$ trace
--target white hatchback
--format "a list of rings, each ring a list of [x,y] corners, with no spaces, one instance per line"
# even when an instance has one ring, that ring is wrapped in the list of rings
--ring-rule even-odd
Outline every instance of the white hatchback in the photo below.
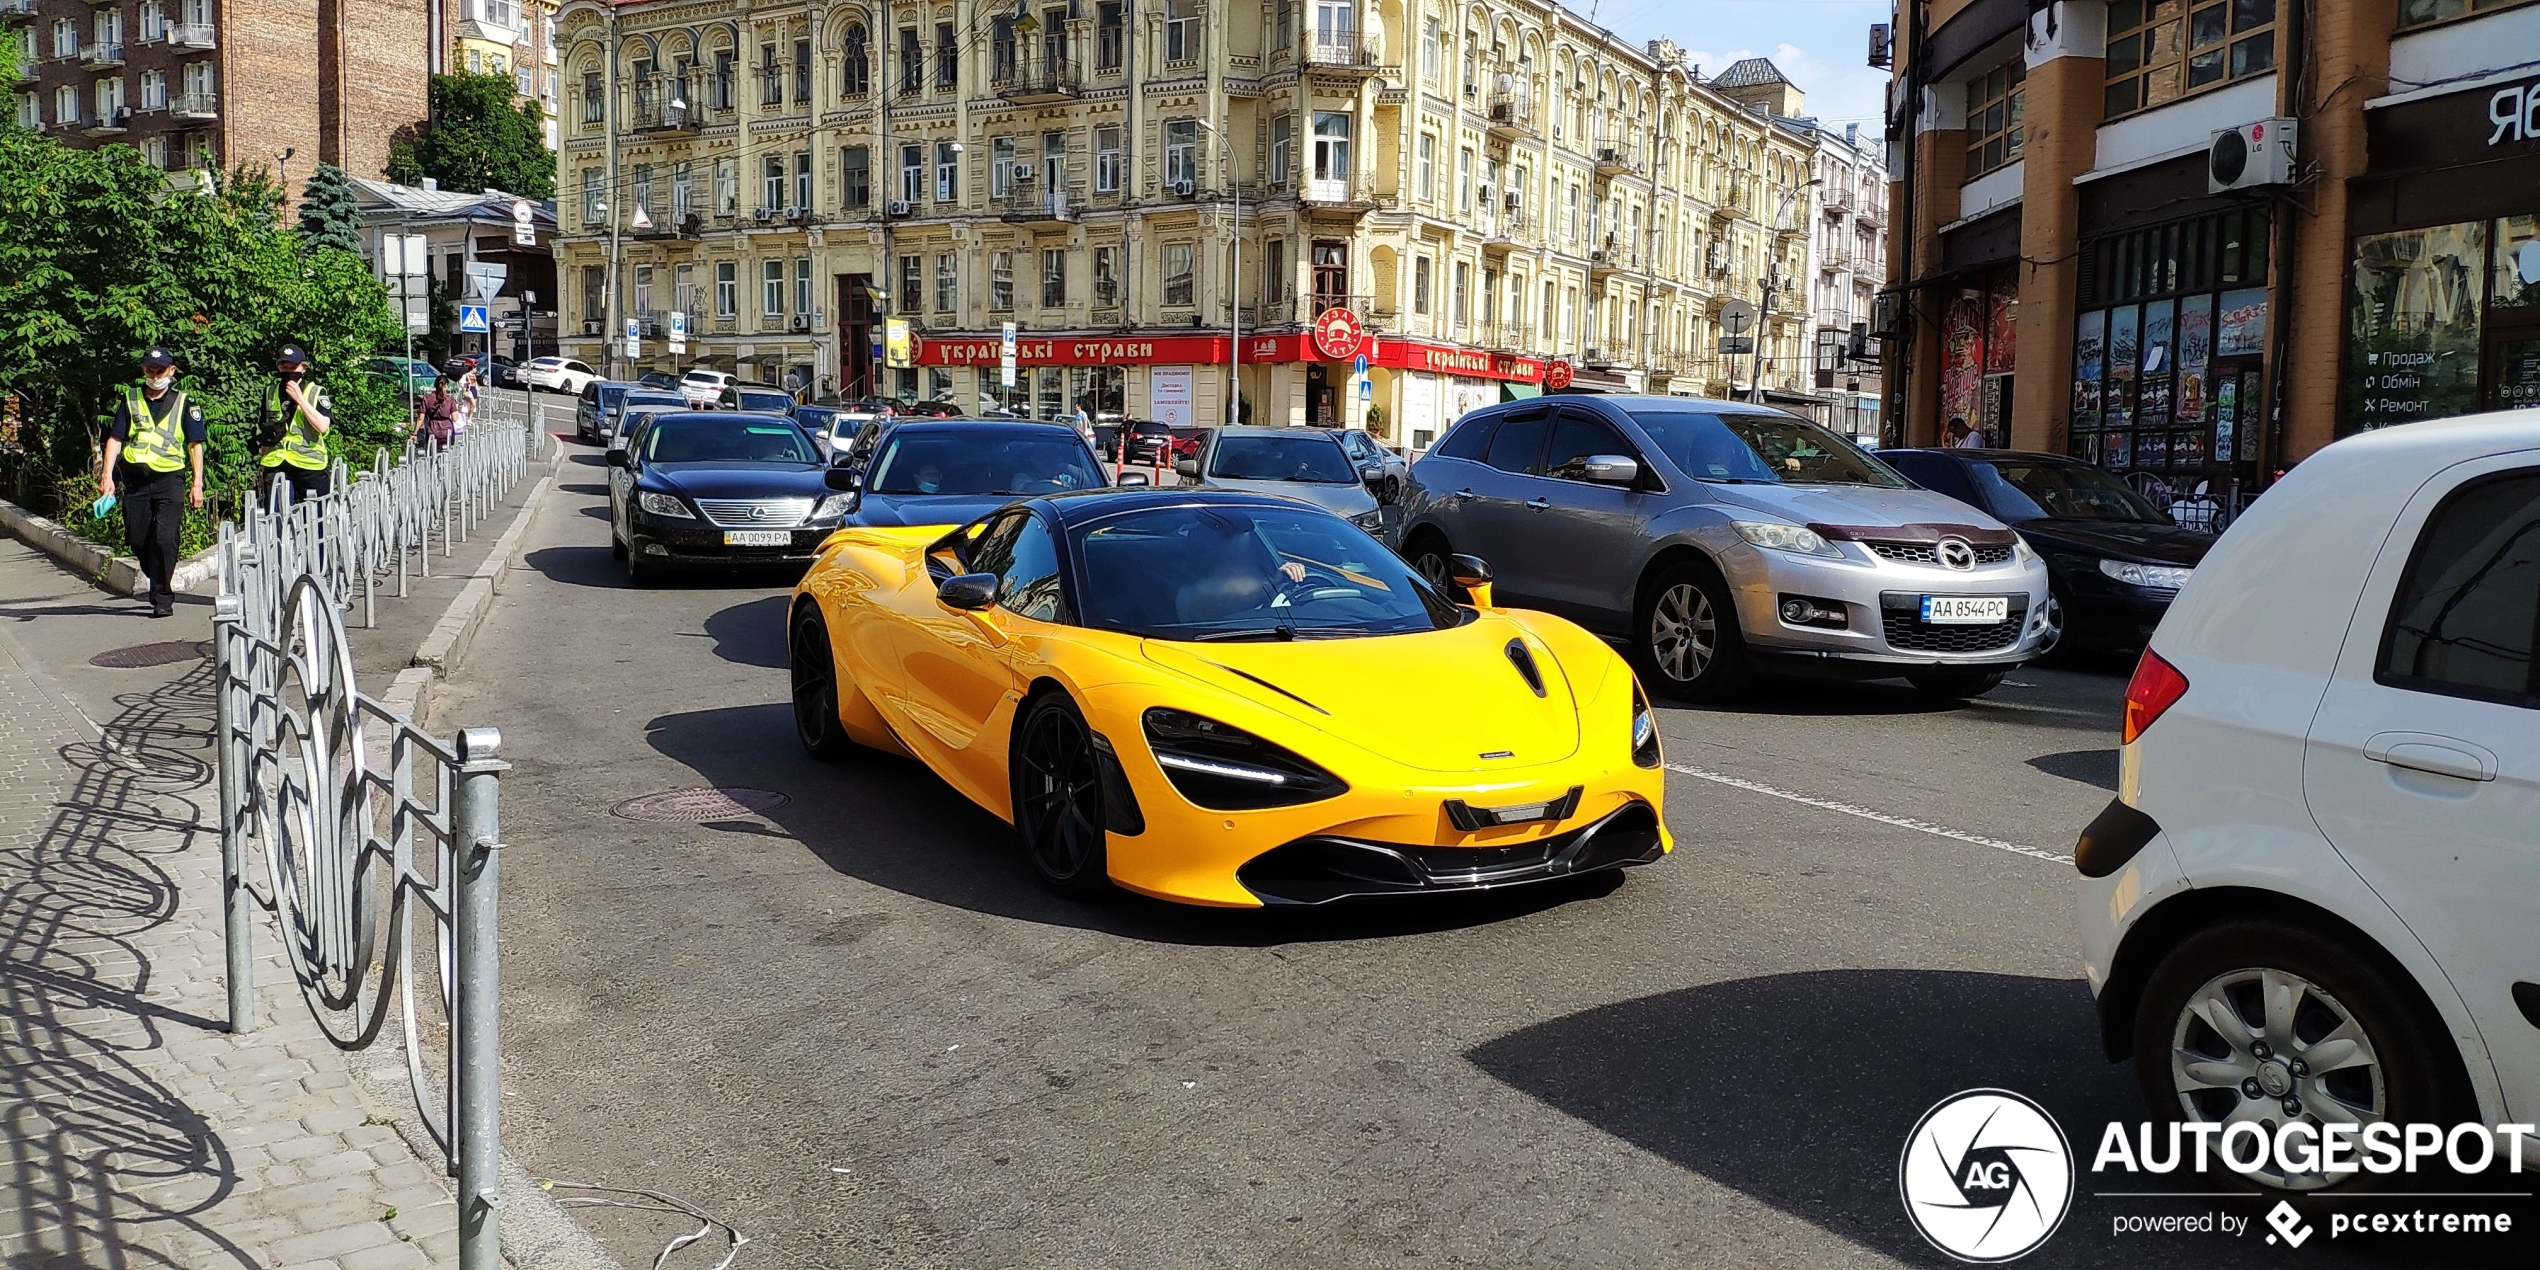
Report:
[[[2109,1058],[2131,1058],[2150,1111],[2161,1120],[2331,1124],[2540,1120],[2540,662],[2540,409],[2394,427],[2333,444],[2301,464],[2229,529],[2163,619],[2127,690],[2118,795],[2077,846],[2081,943]],[[2291,1191],[2326,1188],[2363,1175],[2262,1171],[2252,1180]]]

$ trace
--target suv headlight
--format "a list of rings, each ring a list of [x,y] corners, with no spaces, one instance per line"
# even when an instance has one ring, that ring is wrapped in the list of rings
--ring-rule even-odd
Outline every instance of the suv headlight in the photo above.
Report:
[[[2140,587],[2175,590],[2185,587],[2194,570],[2188,567],[2149,565],[2106,559],[2098,561],[2098,569],[2103,575],[2120,582]]]
[[[1346,792],[1347,786],[1337,777],[1288,750],[1219,721],[1183,711],[1159,707],[1146,710],[1141,719],[1149,747],[1172,786],[1192,803],[1210,810],[1248,810],[1297,805],[1321,800]]]
[[[643,491],[639,493],[638,506],[645,513],[666,518],[695,519],[694,515],[679,498],[673,495],[652,491]]]
[[[1731,526],[1746,542],[1757,547],[1794,553],[1836,558],[1841,558],[1841,552],[1815,531],[1802,527],[1776,522],[1733,521]]]
[[[821,521],[840,518],[847,514],[854,499],[853,494],[843,493],[834,493],[823,497],[811,513],[810,520]]]
[[[1636,766],[1647,769],[1660,767],[1662,760],[1662,751],[1654,715],[1636,680],[1633,687],[1632,744],[1632,757]]]
[[[2038,563],[2041,558],[2039,554],[2024,537],[2016,533],[2013,534],[2015,555],[2021,563]]]
[[[1381,527],[1383,519],[1381,509],[1349,517],[1351,522],[1362,529],[1375,530]]]

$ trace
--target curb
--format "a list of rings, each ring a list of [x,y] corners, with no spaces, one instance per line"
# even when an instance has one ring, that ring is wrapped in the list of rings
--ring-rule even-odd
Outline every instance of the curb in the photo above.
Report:
[[[446,677],[456,669],[519,550],[526,529],[549,488],[553,486],[562,456],[560,448],[550,460],[549,470],[523,500],[518,514],[416,651],[409,665],[428,668],[438,677]]]
[[[61,524],[0,499],[0,528],[57,559],[101,588],[128,596],[137,595],[144,581],[136,558],[119,555],[74,533]],[[172,577],[172,588],[179,593],[194,593],[217,580],[218,569],[216,546],[179,561]]]

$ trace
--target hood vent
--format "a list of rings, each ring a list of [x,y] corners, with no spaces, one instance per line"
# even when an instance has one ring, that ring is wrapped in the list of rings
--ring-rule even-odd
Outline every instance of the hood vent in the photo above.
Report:
[[[1521,638],[1512,638],[1505,647],[1505,654],[1538,698],[1544,698],[1548,696],[1545,682],[1533,656]]]

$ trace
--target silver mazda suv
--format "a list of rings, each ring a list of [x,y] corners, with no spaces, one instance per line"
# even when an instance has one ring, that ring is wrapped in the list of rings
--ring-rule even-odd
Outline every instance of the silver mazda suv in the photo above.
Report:
[[[1921,489],[1835,433],[1767,406],[1679,397],[1576,395],[1508,402],[1469,413],[1412,468],[1400,538],[1403,556],[1445,586],[1451,553],[1477,554],[1491,566],[1499,599],[1560,614],[1630,645],[1645,681],[1682,700],[1717,700],[1736,692],[1757,672],[1906,679],[1925,692],[1959,699],[1991,690],[2009,670],[2046,652],[2061,632],[2043,563],[2012,530],[1961,502]]]

